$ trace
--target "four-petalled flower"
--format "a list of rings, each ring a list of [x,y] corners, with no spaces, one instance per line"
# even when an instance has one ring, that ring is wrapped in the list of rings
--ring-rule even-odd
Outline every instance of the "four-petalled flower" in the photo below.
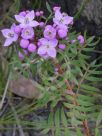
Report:
[[[40,40],[41,44],[41,45],[38,49],[38,54],[41,56],[46,55],[52,58],[56,58],[56,47],[58,43],[58,40],[57,39],[49,40],[48,40],[44,38],[43,38]]]
[[[61,13],[60,10],[57,10],[55,13],[55,18],[54,16],[53,21],[56,25],[60,26],[73,24],[73,17],[69,16],[65,13]]]
[[[23,28],[27,27],[28,26],[35,27],[39,25],[39,23],[38,22],[34,20],[35,16],[35,14],[33,10],[29,12],[24,16],[20,15],[15,15],[16,22],[17,20],[20,24],[20,27]]]
[[[17,41],[18,37],[18,35],[19,34],[15,33],[14,28],[14,24],[13,24],[10,29],[5,29],[1,30],[1,31],[3,35],[6,39],[4,45],[4,46],[8,46],[12,44],[13,42]]]

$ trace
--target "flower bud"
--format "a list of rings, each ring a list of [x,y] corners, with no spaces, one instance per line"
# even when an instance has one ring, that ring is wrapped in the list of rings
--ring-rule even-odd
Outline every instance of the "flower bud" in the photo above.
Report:
[[[20,46],[25,49],[26,48],[27,48],[29,44],[29,40],[23,39],[20,41]]]
[[[66,45],[64,44],[59,44],[58,47],[62,50],[64,50],[66,47]]]
[[[36,45],[32,43],[30,45],[29,43],[28,50],[28,51],[32,53],[36,51]]]

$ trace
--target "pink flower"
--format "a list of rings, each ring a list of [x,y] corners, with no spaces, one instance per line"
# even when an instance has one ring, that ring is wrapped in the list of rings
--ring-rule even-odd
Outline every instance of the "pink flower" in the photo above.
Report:
[[[34,14],[38,17],[41,15],[39,11],[38,11]]]
[[[40,11],[40,16],[43,16],[44,12],[42,11]]]
[[[28,47],[29,43],[29,40],[23,39],[20,41],[20,47],[24,48],[24,49]]]
[[[70,43],[73,44],[77,41],[75,40],[71,40]]]
[[[34,36],[34,31],[32,27],[27,27],[23,29],[21,34],[22,38],[27,39],[32,39]]]
[[[55,13],[55,18],[54,16],[53,21],[56,25],[60,26],[73,24],[73,17],[67,15],[66,13],[61,13],[58,9]]]
[[[19,50],[18,55],[21,60],[24,60],[24,57],[23,52],[22,54]]]
[[[5,40],[4,46],[8,46],[12,44],[13,42],[17,41],[18,38],[18,34],[15,33],[14,28],[14,24],[13,24],[10,29],[4,29],[1,31],[3,35],[6,39],[6,42]]]
[[[64,44],[59,44],[58,47],[62,50],[64,50],[66,47],[66,45]]]
[[[32,43],[30,45],[29,43],[28,50],[28,51],[32,53],[36,51],[36,45]]]
[[[40,22],[39,25],[42,29],[45,25],[45,23],[44,22]]]
[[[20,16],[24,16],[25,17],[27,13],[25,12],[27,11],[23,11],[19,13]]]
[[[65,38],[67,36],[67,32],[69,32],[65,29],[59,29],[58,32],[59,37],[61,38]]]
[[[55,13],[58,9],[60,12],[61,7],[54,7],[53,10]]]
[[[44,33],[44,37],[48,39],[49,40],[54,39],[56,36],[56,29],[54,29],[51,25],[47,25],[45,28]]]
[[[85,41],[83,36],[81,35],[80,35],[76,38],[79,40],[80,44],[84,44],[84,40]]]
[[[22,30],[19,25],[16,25],[14,29],[15,33],[19,34],[21,31]]]
[[[55,49],[56,45],[57,47],[58,41],[57,39],[49,40],[48,40],[44,38],[43,37],[40,41],[42,45],[38,48],[38,54],[41,56],[46,55],[52,58],[56,58],[56,47]]]
[[[36,21],[34,21],[35,15],[34,11],[33,10],[29,12],[24,16],[20,15],[15,15],[16,22],[17,20],[20,24],[20,27],[23,28],[27,27],[28,26],[35,27],[39,25],[40,24]]]
[[[24,52],[19,51],[18,54],[19,58],[22,60],[24,60],[25,55],[28,55],[28,52],[25,50],[22,51]]]

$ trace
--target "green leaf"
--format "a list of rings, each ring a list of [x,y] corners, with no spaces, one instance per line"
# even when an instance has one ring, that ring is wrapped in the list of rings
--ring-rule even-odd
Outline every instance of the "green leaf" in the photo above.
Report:
[[[89,38],[88,37],[87,42],[88,44],[92,42],[94,40],[95,36],[93,36]]]
[[[51,127],[55,126],[54,125],[54,120],[53,116],[54,118],[53,112],[50,112],[48,119],[48,125]]]
[[[80,129],[78,127],[77,129],[77,136],[83,136],[83,135]]]
[[[102,109],[101,112],[100,112],[96,121],[96,126],[97,126],[101,123],[102,119]]]
[[[42,131],[40,132],[45,135],[46,134],[50,131],[50,128],[47,128]]]
[[[61,116],[62,124],[65,125],[63,126],[67,128],[68,123],[67,125],[67,119],[64,112],[64,109],[62,108],[61,112]]]
[[[46,6],[48,11],[51,13],[52,13],[51,7],[50,6],[48,2],[46,2]]]
[[[95,75],[101,75],[102,73],[102,71],[90,70],[89,69],[89,73]]]
[[[100,91],[99,89],[94,87],[94,86],[87,85],[85,84],[81,84],[81,87],[86,90],[93,91],[97,91],[95,92]]]
[[[95,136],[101,136],[98,128],[96,128],[95,131]]]
[[[85,77],[85,79],[89,81],[98,82],[102,81],[102,78],[95,77],[89,76]]]
[[[60,123],[60,110],[58,109],[55,114],[55,125],[56,129],[55,132],[55,136],[61,136]]]
[[[71,133],[68,128],[65,128],[64,135],[65,136],[70,136]]]
[[[80,98],[79,100],[78,98],[77,102],[80,104],[78,105],[85,106],[90,106],[95,105],[89,101],[84,100]]]

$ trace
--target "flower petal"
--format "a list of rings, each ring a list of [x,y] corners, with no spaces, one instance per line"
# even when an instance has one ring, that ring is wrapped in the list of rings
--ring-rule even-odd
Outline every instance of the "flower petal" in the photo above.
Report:
[[[31,21],[29,25],[32,27],[35,27],[39,25],[40,24],[36,21]]]
[[[24,18],[26,18],[20,15],[15,15],[16,22],[17,21],[20,23],[24,23]]]
[[[55,17],[58,21],[59,20],[62,18],[62,15],[60,11],[58,9],[55,13]]]
[[[46,38],[42,38],[40,40],[39,38],[39,42],[42,44],[40,45],[47,45],[48,44],[48,40]]]
[[[56,58],[56,49],[54,48],[49,48],[47,51],[48,55],[53,58]]]
[[[22,28],[26,28],[27,26],[27,25],[23,23],[19,25],[21,29]]]
[[[11,30],[14,31],[16,26],[16,24],[14,22],[11,27]]]
[[[58,40],[56,39],[51,39],[53,40],[49,40],[49,45],[53,47],[56,47],[58,43]]]
[[[2,33],[5,38],[9,38],[8,34],[12,31],[9,29],[4,29],[0,31],[2,32]]]
[[[18,39],[18,35],[15,33],[13,38],[12,41],[17,41]]]
[[[46,52],[46,46],[40,46],[38,49],[38,54],[40,55],[44,55]]]
[[[27,18],[31,21],[34,19],[35,15],[34,10],[30,11],[26,16],[26,18]]]
[[[13,42],[12,39],[6,39],[6,40],[3,46],[10,46],[12,43]]]

